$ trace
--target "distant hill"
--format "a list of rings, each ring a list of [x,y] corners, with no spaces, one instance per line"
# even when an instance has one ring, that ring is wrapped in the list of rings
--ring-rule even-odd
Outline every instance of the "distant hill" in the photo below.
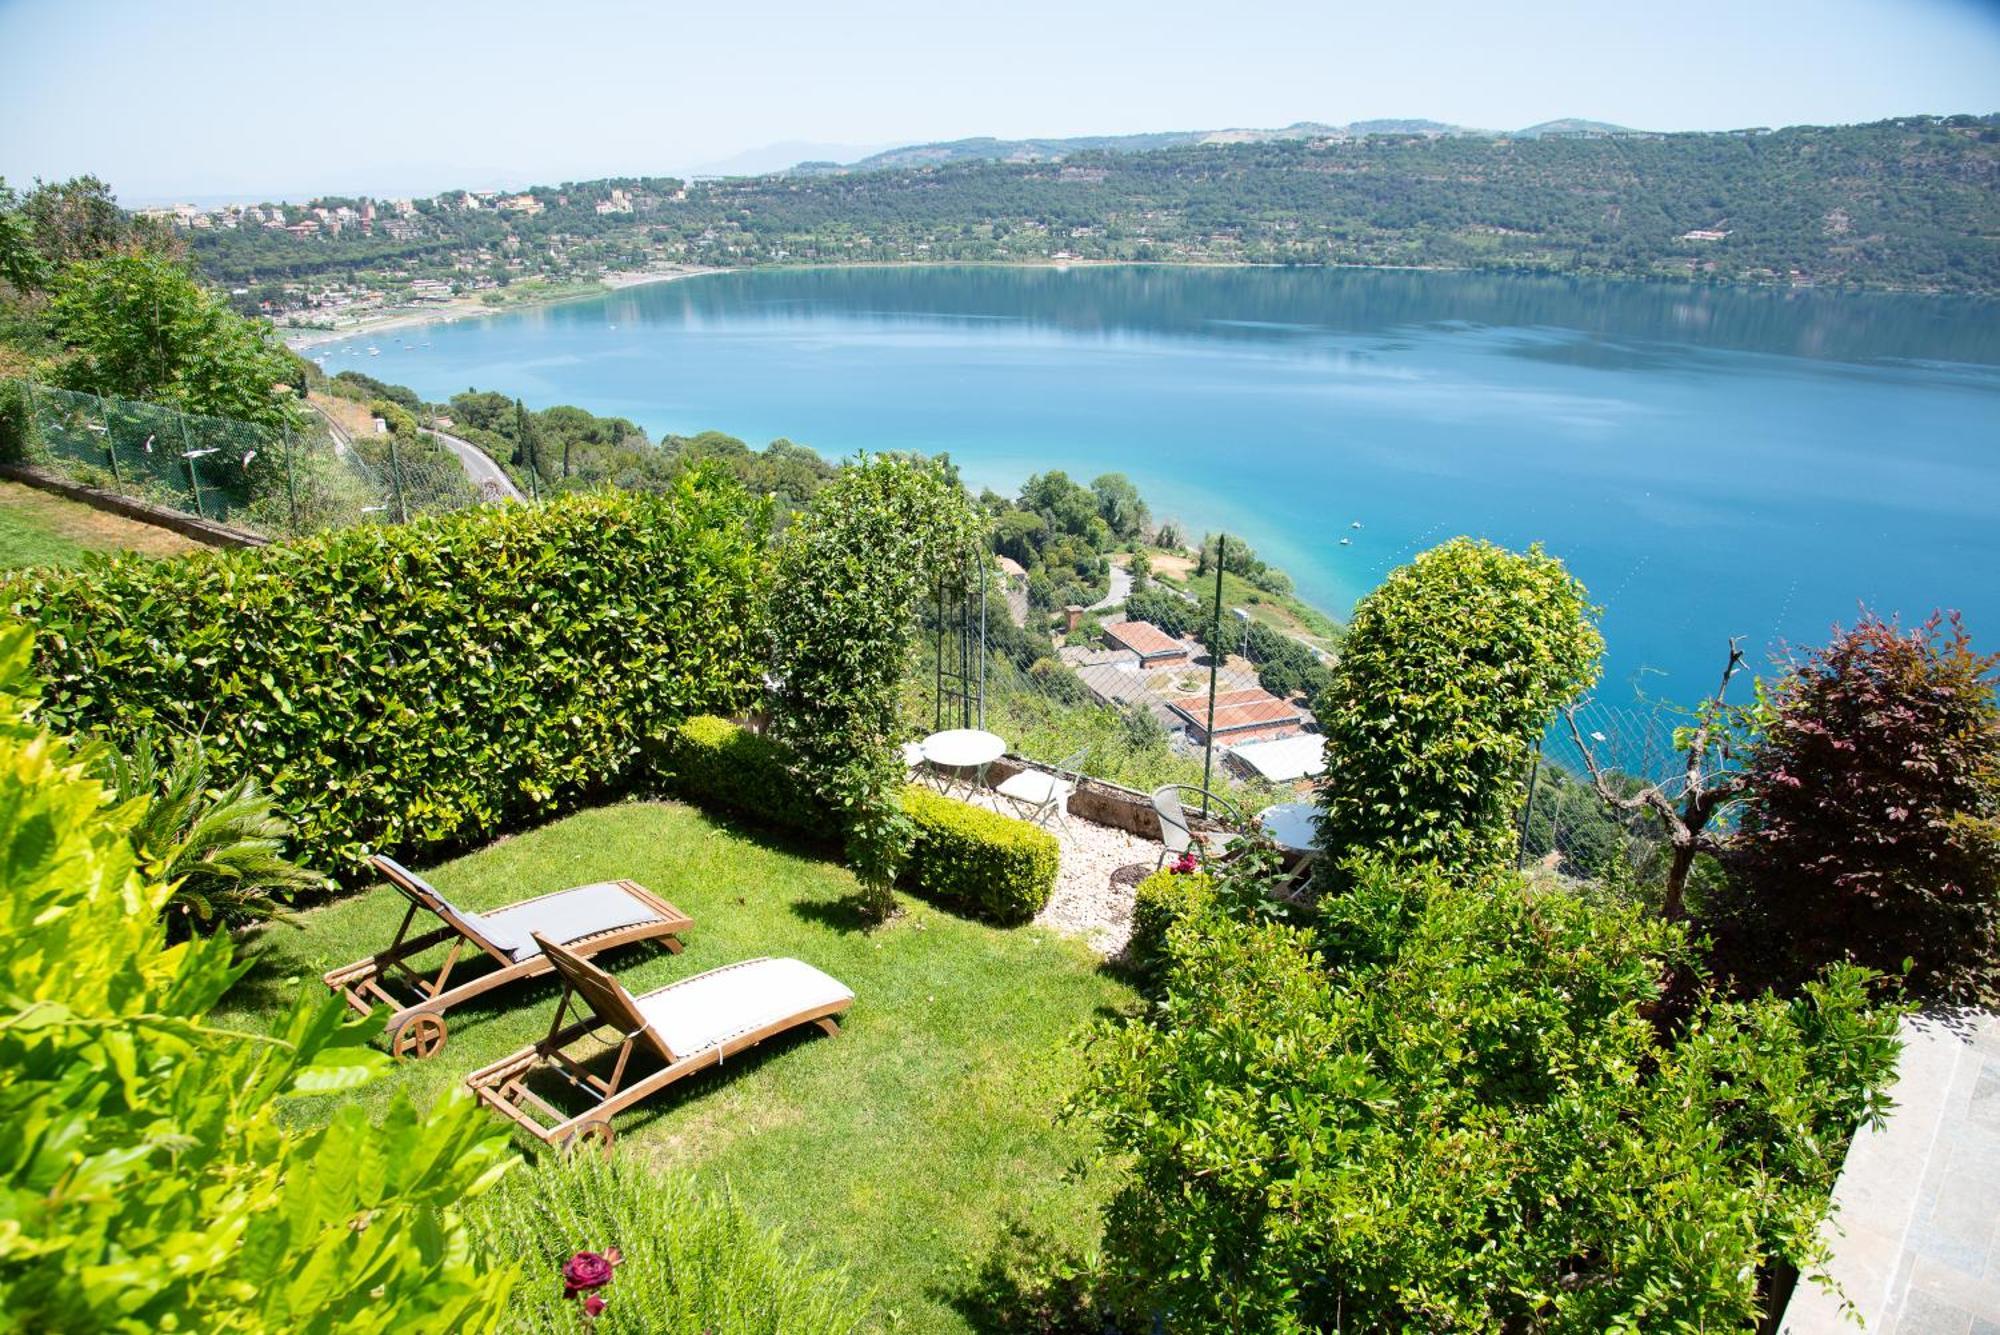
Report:
[[[1564,135],[1593,137],[1636,134],[1642,132],[1605,122],[1573,118],[1564,118],[1544,122],[1513,132],[1511,138],[1535,138]]]
[[[2000,295],[2000,116],[1911,116],[1865,125],[1657,134],[1565,119],[1498,135],[1423,120],[1180,133],[1064,140],[967,140],[869,155],[853,166],[701,181],[630,178],[535,188],[531,200],[445,196],[375,226],[304,235],[229,217],[189,231],[191,251],[211,279],[234,288],[345,274],[388,289],[417,277],[496,286],[542,272],[569,280],[588,266],[685,264],[735,268],[768,263],[1107,261],[1393,266]]]
[[[724,158],[701,162],[688,169],[690,175],[698,177],[763,175],[786,170],[796,164],[804,165],[807,159],[816,159],[831,162],[848,160],[880,151],[882,145],[860,145],[799,141],[784,141],[742,151]]]
[[[1554,120],[1511,132],[1484,130],[1425,119],[1369,119],[1340,125],[1304,121],[1280,128],[1238,128],[1198,131],[1175,131],[1107,136],[1013,139],[981,137],[894,147],[844,164],[828,160],[801,163],[794,169],[811,174],[889,170],[981,161],[1020,163],[1057,161],[1082,152],[1138,153],[1195,145],[1249,144],[1294,141],[1347,141],[1375,136],[1522,138],[1622,135],[1640,132],[1603,122],[1571,118]]]

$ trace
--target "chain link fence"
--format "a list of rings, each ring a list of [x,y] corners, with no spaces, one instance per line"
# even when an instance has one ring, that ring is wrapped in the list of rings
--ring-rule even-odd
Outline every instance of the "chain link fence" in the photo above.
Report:
[[[354,439],[318,417],[301,427],[273,429],[228,419],[186,413],[161,405],[14,381],[3,384],[20,425],[13,448],[20,461],[44,467],[79,482],[278,539],[361,522],[400,522],[422,512],[463,508],[487,500],[468,478],[454,453],[427,434],[410,441],[391,435]]]
[[[1034,609],[996,578],[983,616],[944,610],[908,693],[906,719],[912,736],[969,724],[999,734],[1017,757],[1144,792],[1171,782],[1205,786],[1251,817],[1274,803],[1310,801],[1322,763],[1322,741],[1311,706],[1311,694],[1284,665],[1255,661],[1247,643],[1224,643],[1217,659],[1197,634],[1129,620],[1118,604],[1066,615]],[[1522,783],[1516,810],[1520,864],[1579,880],[1631,882],[1649,876],[1663,855],[1662,833],[1650,813],[1613,811],[1594,788],[1585,755],[1623,796],[1650,784],[1676,800],[1686,784],[1684,755],[1676,746],[1676,731],[1690,721],[1686,708],[1642,697],[1620,704],[1600,695],[1586,699],[1547,732]],[[958,644],[984,645],[983,670],[976,660],[956,683]],[[1240,631],[1225,612],[1223,642]]]
[[[1657,787],[1671,800],[1678,800],[1686,786],[1685,756],[1675,745],[1676,731],[1690,721],[1688,710],[1667,702],[1642,699],[1624,705],[1597,696],[1584,699],[1548,730],[1525,779],[1519,814],[1519,862],[1576,879],[1601,880],[1643,876],[1658,860],[1664,836],[1651,813],[1613,811],[1596,790],[1590,775],[1593,764],[1616,794],[1627,797],[1646,787]]]

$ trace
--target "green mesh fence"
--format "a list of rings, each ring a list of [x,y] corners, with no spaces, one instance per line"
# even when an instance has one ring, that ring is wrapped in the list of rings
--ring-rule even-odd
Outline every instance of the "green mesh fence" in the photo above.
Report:
[[[91,485],[273,537],[294,536],[360,522],[399,522],[423,512],[462,508],[485,500],[448,448],[427,436],[412,441],[386,436],[349,439],[318,418],[302,429],[275,430],[232,420],[185,413],[159,405],[16,382],[8,386],[28,422],[22,446],[25,459]]]

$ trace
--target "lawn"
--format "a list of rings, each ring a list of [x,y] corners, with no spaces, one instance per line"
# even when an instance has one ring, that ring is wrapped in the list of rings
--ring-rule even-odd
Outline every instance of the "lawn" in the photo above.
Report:
[[[177,533],[108,513],[12,481],[0,481],[0,570],[49,565],[66,566],[79,564],[88,552],[134,551],[149,556],[173,555],[193,549],[199,545]]]
[[[727,1182],[765,1219],[876,1290],[884,1326],[924,1332],[979,1329],[955,1304],[1003,1230],[1015,1223],[1081,1248],[1094,1241],[1096,1205],[1113,1185],[1105,1169],[1072,1172],[1091,1157],[1081,1129],[1056,1122],[1056,1109],[1074,1077],[1080,1027],[1136,1000],[1082,943],[1039,928],[993,929],[912,899],[890,928],[862,931],[848,902],[856,887],[850,872],[822,856],[674,803],[601,806],[511,838],[425,872],[453,900],[480,910],[563,885],[626,876],[684,908],[696,921],[682,956],[641,946],[608,962],[633,993],[754,955],[795,956],[843,980],[858,997],[837,1039],[808,1028],[683,1082],[616,1119],[617,1152],[665,1173]],[[302,915],[303,929],[270,928],[251,946],[257,964],[224,1005],[223,1018],[244,1024],[285,1004],[292,977],[306,980],[388,943],[406,901],[381,886]],[[299,1116],[324,1118],[339,1097],[381,1104],[399,1087],[423,1100],[545,1032],[556,990],[542,981],[452,1011],[447,1048],[355,1093],[301,1102]]]

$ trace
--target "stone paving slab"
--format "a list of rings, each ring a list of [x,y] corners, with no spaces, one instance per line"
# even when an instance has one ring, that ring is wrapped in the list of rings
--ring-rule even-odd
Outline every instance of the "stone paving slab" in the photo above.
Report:
[[[1857,1135],[1835,1188],[1833,1216],[1826,1225],[1833,1254],[1829,1270],[1838,1294],[1802,1280],[1779,1327],[1782,1335],[1989,1335],[2000,1335],[2000,1014],[1968,1011],[1911,1018],[1902,1027],[1905,1046],[1891,1094],[1897,1105],[1883,1126]]]

